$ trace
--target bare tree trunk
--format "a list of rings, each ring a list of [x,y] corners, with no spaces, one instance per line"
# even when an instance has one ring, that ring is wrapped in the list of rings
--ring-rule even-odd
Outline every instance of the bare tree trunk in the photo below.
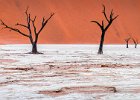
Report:
[[[32,43],[32,52],[30,53],[35,54],[42,54],[38,52],[37,47],[38,38],[38,34],[35,34],[35,41],[30,43]]]
[[[130,38],[125,39],[126,44],[126,48],[129,48],[129,41],[131,40],[131,36]]]
[[[104,42],[105,32],[103,31],[101,36],[100,45],[99,47],[98,54],[103,54],[103,46]]]
[[[129,48],[129,45],[127,41],[126,46],[126,48]]]
[[[37,48],[37,43],[33,43],[32,46],[32,52],[30,53],[34,54],[37,54],[38,53]]]
[[[135,44],[135,48],[137,48],[137,44]]]

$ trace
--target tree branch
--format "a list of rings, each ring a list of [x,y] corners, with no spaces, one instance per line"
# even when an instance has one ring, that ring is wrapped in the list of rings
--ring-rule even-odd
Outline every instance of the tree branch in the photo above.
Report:
[[[6,28],[14,31],[17,32],[22,35],[26,37],[29,37],[29,35],[25,34],[18,29],[16,28],[11,27],[7,25],[1,20],[1,25],[5,27],[3,28]]]
[[[112,19],[114,20],[118,17],[120,16],[118,14],[117,16]]]
[[[25,11],[27,23],[31,22],[30,21],[30,20],[29,17],[30,19],[30,14],[28,14],[28,11],[29,7],[27,7],[26,11]]]
[[[101,24],[99,22],[95,21],[90,21],[95,23],[102,29],[103,28]]]
[[[34,30],[35,35],[37,35],[36,26],[35,27],[36,15],[35,17],[32,21],[31,19]]]
[[[106,31],[111,25],[112,23],[112,21],[110,21],[107,26],[106,26],[104,30]]]
[[[126,41],[127,42],[132,38],[128,38],[124,40]]]
[[[30,13],[28,13],[29,6],[28,8],[27,6],[26,12],[25,10],[27,24],[27,28],[29,32],[29,36],[31,43],[33,43],[33,39],[32,34],[30,22],[31,22],[31,18]]]
[[[44,16],[42,20],[42,25],[38,32],[36,33],[39,34],[40,34],[43,29],[51,18],[53,17],[54,13],[51,13],[50,17],[49,18],[45,20]]]
[[[17,23],[16,26],[21,26],[27,28],[29,27],[23,24]]]
[[[138,39],[136,39],[132,38],[132,39],[134,43],[134,44],[138,44]]]
[[[103,6],[103,12],[104,16],[109,23],[109,19],[107,17],[106,13],[106,9],[104,5]]]
[[[114,16],[113,10],[112,8],[110,15],[110,22],[113,18],[113,14]]]
[[[102,27],[104,30],[104,21],[102,19]]]

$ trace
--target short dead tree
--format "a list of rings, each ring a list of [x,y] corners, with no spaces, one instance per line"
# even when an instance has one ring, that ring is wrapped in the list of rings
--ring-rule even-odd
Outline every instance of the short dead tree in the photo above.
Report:
[[[139,44],[138,39],[136,39],[132,38],[133,42],[135,46],[136,49],[138,44],[138,42]]]
[[[49,17],[47,18],[43,17],[42,20],[41,26],[38,31],[35,24],[36,20],[37,16],[36,16],[33,18],[31,18],[31,14],[29,13],[28,12],[28,7],[25,12],[26,16],[26,23],[28,24],[24,24],[18,23],[14,26],[19,26],[24,28],[27,29],[28,33],[28,34],[24,32],[23,32],[17,28],[13,27],[10,26],[5,23],[3,23],[5,22],[1,20],[1,25],[4,27],[1,29],[9,29],[10,31],[14,31],[18,33],[23,36],[27,37],[30,41],[32,45],[32,51],[29,53],[34,54],[40,54],[37,49],[37,44],[39,36],[42,31],[45,27],[49,20],[53,17],[54,13],[51,13]]]
[[[100,28],[102,33],[101,36],[100,40],[100,44],[98,52],[98,54],[103,54],[103,48],[105,35],[107,31],[112,24],[114,20],[119,16],[117,15],[118,16],[114,16],[113,8],[111,12],[110,11],[110,16],[108,17],[106,13],[106,9],[104,5],[103,6],[103,12],[102,12],[107,22],[107,25],[105,25],[104,20],[102,20],[102,24],[101,24],[97,21],[90,21],[96,23]]]
[[[129,48],[129,40],[130,42],[131,38],[126,38],[125,40],[126,44],[126,48]]]

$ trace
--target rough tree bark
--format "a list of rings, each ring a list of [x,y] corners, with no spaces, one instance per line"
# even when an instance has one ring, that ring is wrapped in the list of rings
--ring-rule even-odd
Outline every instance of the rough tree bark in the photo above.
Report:
[[[126,39],[125,40],[126,44],[126,48],[129,48],[129,40],[132,38],[128,38]]]
[[[96,23],[100,28],[102,32],[100,42],[99,51],[98,49],[98,54],[103,54],[103,48],[104,40],[106,32],[109,28],[114,20],[118,17],[118,15],[114,17],[114,13],[112,9],[112,12],[111,10],[110,17],[107,17],[106,10],[105,6],[103,4],[103,12],[101,13],[103,13],[106,20],[107,21],[107,25],[104,24],[104,20],[102,20],[102,24],[101,24],[97,21],[90,21]]]
[[[50,18],[44,18],[43,16],[42,21],[42,22],[41,26],[37,32],[37,29],[35,24],[37,16],[36,18],[36,16],[33,18],[31,18],[31,14],[29,13],[28,12],[28,7],[25,12],[26,16],[26,22],[27,24],[26,25],[24,24],[17,23],[16,26],[20,26],[28,30],[28,34],[23,32],[17,28],[9,26],[6,24],[1,20],[1,25],[4,26],[3,29],[10,29],[10,31],[14,31],[22,35],[23,36],[27,37],[27,39],[28,37],[32,45],[32,49],[31,54],[40,54],[37,50],[37,46],[38,38],[40,34],[50,19],[53,17],[54,13],[51,13],[49,17]]]
[[[133,38],[132,39],[134,43],[136,49],[137,48],[138,42],[138,40]]]

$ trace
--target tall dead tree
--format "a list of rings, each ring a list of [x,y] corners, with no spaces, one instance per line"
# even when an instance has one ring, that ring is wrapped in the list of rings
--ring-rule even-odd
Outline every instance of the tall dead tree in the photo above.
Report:
[[[129,40],[131,40],[131,38],[126,38],[128,39],[125,39],[126,44],[126,48],[129,48]]]
[[[100,44],[98,52],[98,54],[103,54],[103,48],[104,40],[106,32],[112,24],[114,20],[118,17],[118,15],[114,17],[114,13],[112,8],[112,10],[109,17],[108,17],[106,13],[106,9],[104,5],[103,6],[103,12],[102,12],[107,22],[107,25],[104,24],[104,20],[102,20],[102,24],[101,24],[97,21],[90,21],[95,23],[100,27],[102,34],[101,35]]]
[[[14,26],[19,26],[23,28],[27,29],[28,33],[28,34],[23,32],[17,28],[13,27],[10,26],[6,24],[1,20],[1,24],[3,27],[3,29],[9,29],[10,31],[14,31],[20,34],[21,35],[26,37],[29,38],[30,41],[32,45],[32,49],[31,53],[34,54],[39,54],[38,49],[37,51],[37,46],[38,38],[40,34],[45,27],[49,20],[53,17],[54,13],[51,13],[49,17],[50,18],[47,18],[43,17],[42,20],[41,26],[38,31],[35,24],[36,20],[37,16],[36,16],[33,18],[31,18],[31,15],[28,11],[28,7],[25,12],[26,18],[26,23],[28,24],[22,24],[18,23]]]
[[[136,39],[132,38],[132,39],[134,43],[136,49],[138,44],[138,39]]]

